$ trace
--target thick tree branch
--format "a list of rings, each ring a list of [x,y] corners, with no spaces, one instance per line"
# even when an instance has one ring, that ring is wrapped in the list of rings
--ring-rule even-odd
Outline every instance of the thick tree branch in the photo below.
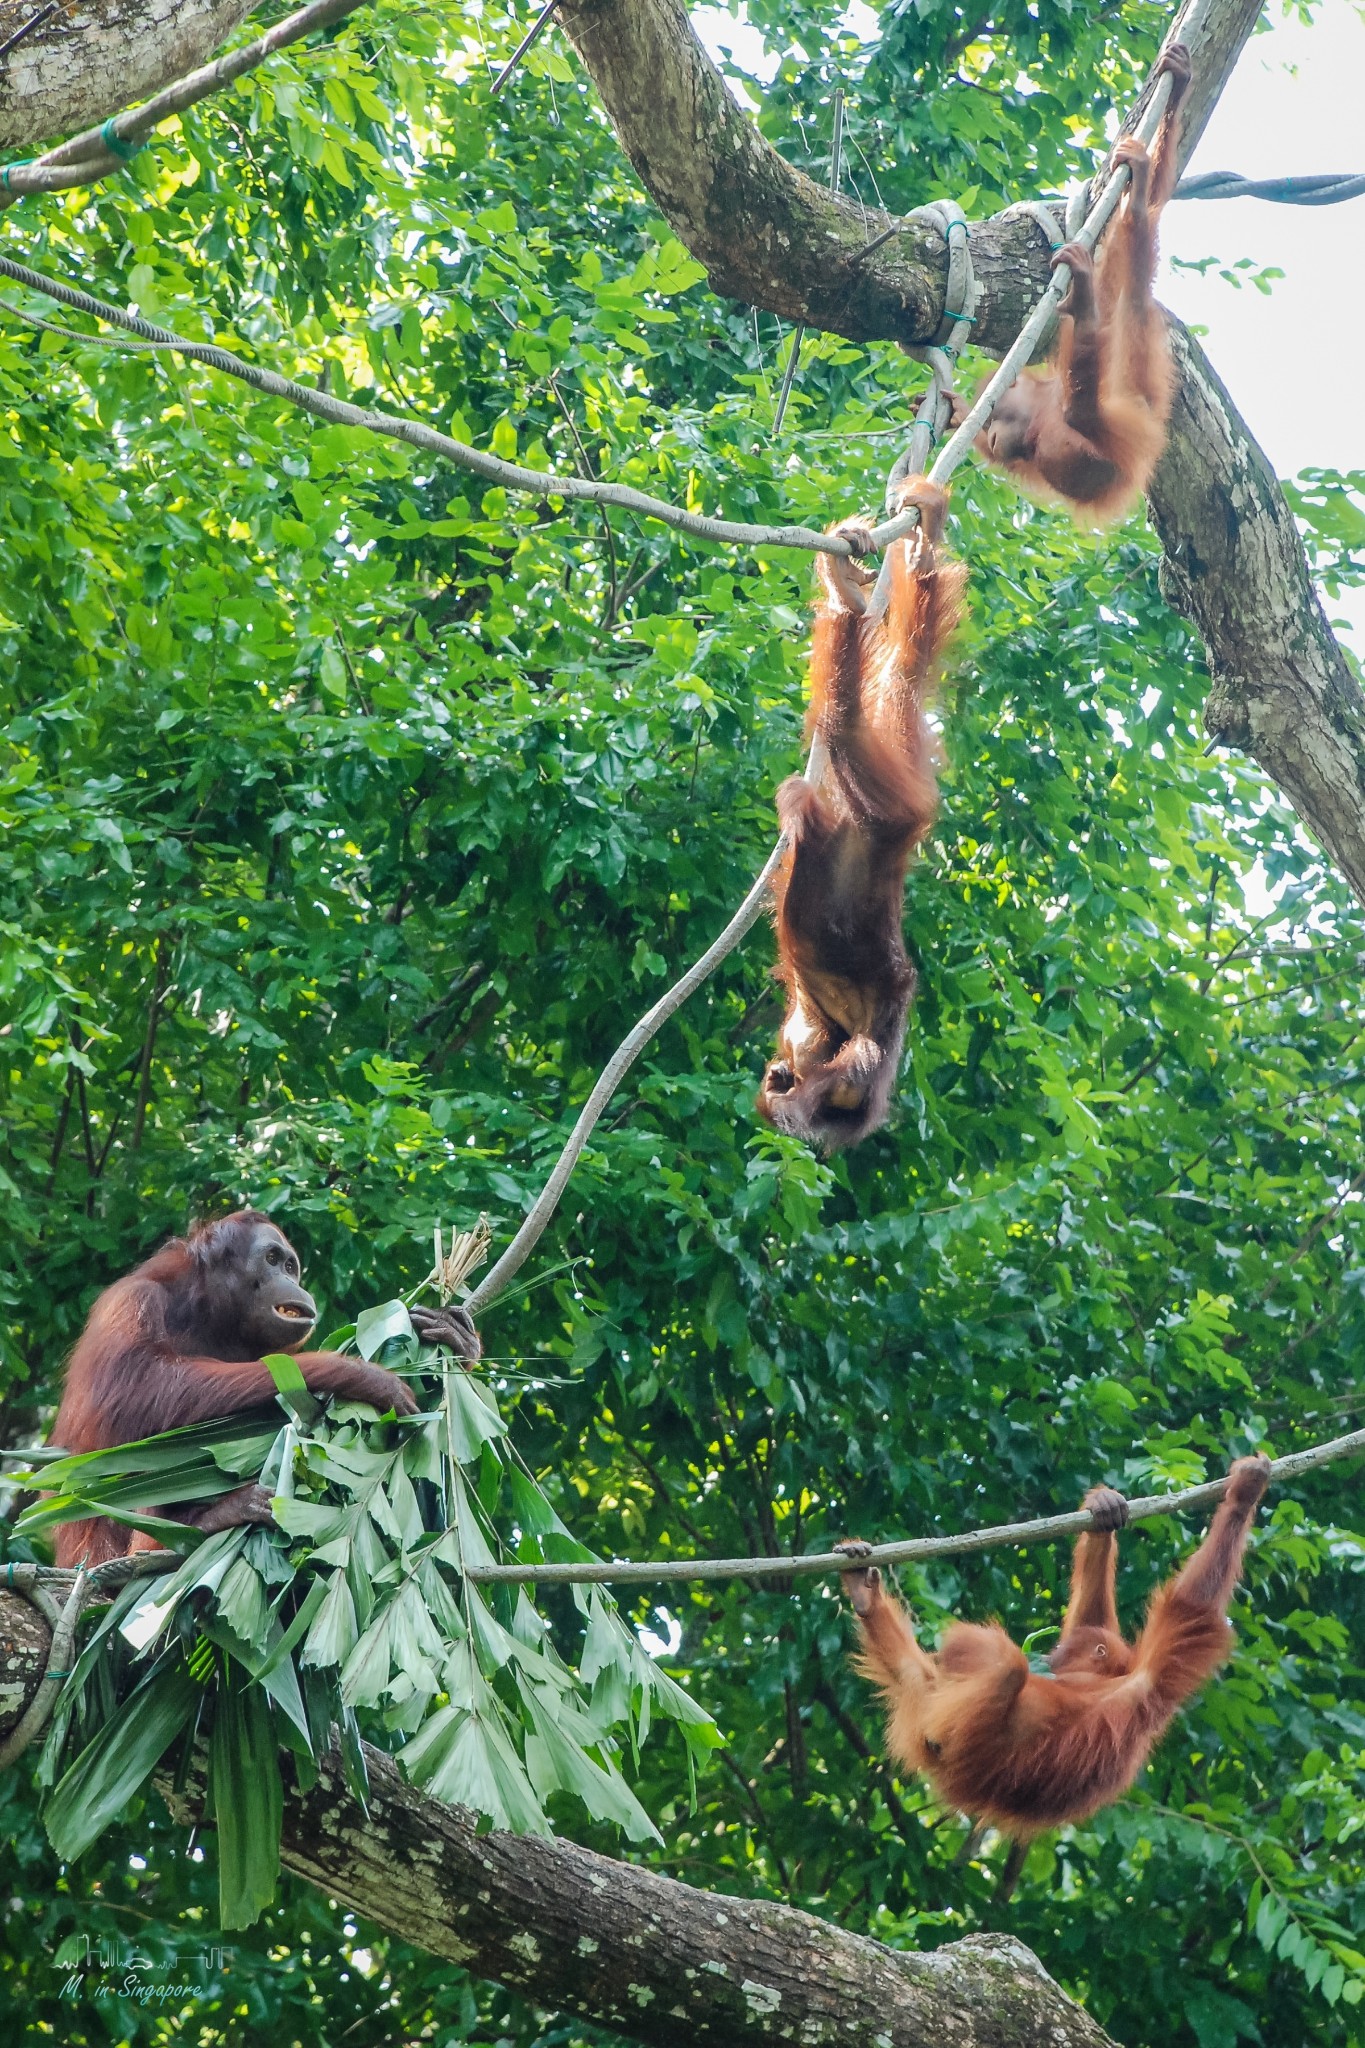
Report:
[[[199,64],[231,34],[252,9],[256,0],[139,0],[138,6],[111,6],[108,0],[66,0],[16,45],[0,67],[0,151],[6,151],[98,121]],[[0,40],[43,12],[38,0],[0,0]]]
[[[1365,698],[1331,632],[1310,577],[1292,513],[1271,469],[1196,341],[1173,321],[1173,339],[1181,376],[1170,444],[1149,491],[1152,516],[1165,548],[1163,591],[1205,641],[1212,681],[1204,725],[1214,740],[1244,749],[1285,792],[1359,897],[1365,900]]]
[[[515,1988],[542,2005],[618,2031],[650,2048],[694,2048],[698,2035],[720,2048],[798,2041],[815,2048],[1023,2048],[1106,2048],[1110,2037],[1049,1978],[1030,1951],[1008,1936],[978,1935],[926,1954],[900,1953],[785,1905],[706,1893],[641,1867],[614,1861],[565,1841],[476,1832],[474,1815],[429,1799],[406,1784],[387,1755],[366,1749],[371,1792],[368,1814],[349,1795],[336,1753],[323,1759],[319,1783],[309,1794],[286,1794],[281,1858],[286,1867],[394,1934],[477,1974]],[[47,1661],[47,1632],[32,1608],[0,1593],[0,1735]],[[160,1786],[179,1819],[201,1818],[202,1765],[181,1794]]]
[[[919,346],[933,340],[942,313],[947,275],[947,251],[937,229],[866,209],[832,194],[779,155],[737,103],[691,27],[685,0],[564,0],[557,19],[590,73],[620,139],[642,181],[681,240],[706,268],[714,290],[785,317],[861,341],[886,339]],[[1004,215],[972,227],[972,254],[979,288],[975,337],[987,350],[1005,351],[1048,281],[1048,251],[1031,219]],[[1194,78],[1183,125],[1182,162],[1187,158],[1260,12],[1261,0],[1215,0],[1192,36]],[[865,255],[868,245],[893,226],[899,230]]]

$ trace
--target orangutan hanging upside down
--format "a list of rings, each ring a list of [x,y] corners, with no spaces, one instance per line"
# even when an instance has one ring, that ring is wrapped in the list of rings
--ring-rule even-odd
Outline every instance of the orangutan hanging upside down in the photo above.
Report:
[[[1165,320],[1151,293],[1157,258],[1157,222],[1178,178],[1179,112],[1190,78],[1190,55],[1182,43],[1163,51],[1156,70],[1171,74],[1172,88],[1150,160],[1145,146],[1134,137],[1124,137],[1113,151],[1112,166],[1127,164],[1131,180],[1095,263],[1081,243],[1069,241],[1053,258],[1053,268],[1065,263],[1072,273],[1069,292],[1060,309],[1058,342],[1048,368],[1025,371],[1001,399],[975,446],[1037,496],[1065,500],[1084,524],[1107,525],[1121,517],[1148,483],[1165,446],[1176,381]],[[954,425],[965,419],[969,401],[954,393]]]
[[[854,1145],[886,1120],[916,978],[902,934],[904,883],[909,861],[932,827],[937,808],[937,741],[928,716],[942,650],[960,618],[966,570],[941,548],[948,493],[923,477],[910,477],[900,490],[898,508],[917,507],[921,525],[890,546],[890,601],[882,618],[868,608],[869,574],[856,559],[823,554],[817,559],[825,595],[814,616],[807,737],[823,739],[830,758],[818,788],[796,774],[777,790],[777,809],[789,848],[775,884],[779,979],[786,989],[787,1007],[776,1052],[759,1091],[757,1109],[776,1128],[816,1143],[827,1152]],[[835,529],[866,552],[871,530],[856,521]]]
[[[1022,1844],[1052,1827],[1084,1819],[1125,1793],[1180,1706],[1196,1693],[1228,1657],[1233,1639],[1225,1614],[1240,1571],[1250,1523],[1269,1482],[1270,1461],[1258,1455],[1236,1460],[1206,1538],[1183,1568],[1153,1596],[1142,1632],[1131,1646],[1120,1633],[1115,1603],[1116,1531],[1128,1518],[1125,1497],[1106,1487],[1093,1488],[1083,1499],[1097,1526],[1077,1541],[1068,1609],[1047,1677],[1031,1672],[1027,1658],[999,1625],[951,1624],[936,1655],[919,1646],[907,1610],[884,1592],[877,1567],[857,1565],[868,1544],[842,1543],[852,1568],[843,1576],[857,1619],[861,1648],[858,1663],[887,1701],[887,1747],[900,1765],[925,1775],[942,1801]]]

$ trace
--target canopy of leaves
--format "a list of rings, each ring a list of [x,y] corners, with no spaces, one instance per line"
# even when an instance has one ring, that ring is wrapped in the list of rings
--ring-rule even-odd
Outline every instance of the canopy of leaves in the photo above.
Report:
[[[250,1198],[286,1220],[333,1322],[422,1278],[435,1222],[515,1228],[607,1052],[730,913],[771,841],[773,787],[798,762],[809,560],[700,552],[656,528],[511,498],[362,434],[323,428],[197,368],[26,327],[0,315],[0,1006],[0,1442],[21,1443],[49,1422],[62,1361],[95,1292],[192,1215]],[[574,1538],[598,1551],[739,1553],[962,1527],[1074,1506],[1084,1484],[1175,1485],[1262,1441],[1282,1451],[1358,1420],[1365,1309],[1363,918],[1261,779],[1202,749],[1200,652],[1163,604],[1141,525],[1099,544],[970,470],[955,495],[954,541],[971,565],[972,620],[945,701],[944,818],[906,902],[922,982],[892,1126],[831,1167],[757,1125],[751,1099],[778,1014],[762,927],[660,1037],[604,1121],[537,1258],[483,1326],[513,1438]],[[773,322],[715,301],[652,213],[583,82],[549,36],[496,102],[486,80],[526,17],[392,0],[203,106],[103,190],[26,203],[3,218],[6,251],[172,323],[545,467],[586,468],[737,517],[825,521],[873,505],[923,373],[894,353],[809,337],[782,439],[770,435],[781,342]],[[646,1751],[636,1788],[664,1843],[634,1852],[699,1885],[786,1898],[907,1946],[1006,1924],[1131,2048],[1365,2042],[1365,1553],[1358,1476],[1339,1466],[1271,1500],[1250,1558],[1234,1665],[1178,1723],[1129,1800],[1033,1852],[1009,1916],[991,1899],[997,1850],[959,1864],[963,1824],[889,1776],[833,1586],[681,1588],[634,1619],[728,1737],[689,1813],[686,1750],[675,1732]],[[66,1988],[57,1955],[133,1941],[166,1983],[218,1924],[214,1833],[190,1844],[151,1796],[71,1867],[56,1864],[22,1773],[0,1784],[0,1867],[9,1904],[0,2011],[73,2044],[243,2038],[553,2042],[582,2037],[291,1887],[180,2002],[132,2002],[119,1969]],[[977,184],[981,209],[1059,182],[1146,61],[1164,15],[1152,6],[885,7],[874,53],[830,0],[750,0],[783,61],[761,116],[779,147],[816,156],[834,69],[850,89],[850,164],[903,204]],[[924,1625],[997,1613],[1020,1635],[1058,1618],[1067,1560],[1039,1547],[906,1575]],[[1126,1538],[1121,1600],[1128,1618],[1195,1533],[1161,1522]],[[1339,479],[1317,476],[1298,508],[1330,507],[1333,574],[1360,544]]]

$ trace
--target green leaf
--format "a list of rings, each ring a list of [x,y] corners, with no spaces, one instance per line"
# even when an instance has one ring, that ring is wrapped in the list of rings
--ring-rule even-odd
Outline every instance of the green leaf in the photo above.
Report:
[[[219,1686],[208,1756],[208,1789],[218,1837],[220,1923],[225,1930],[251,1926],[273,1899],[278,1878],[282,1801],[276,1732],[264,1692],[233,1669]]]
[[[165,1752],[190,1719],[200,1695],[178,1648],[168,1651],[110,1717],[65,1774],[48,1799],[44,1817],[54,1852],[67,1862],[79,1857],[137,1796]]]
[[[459,1368],[451,1368],[444,1375],[447,1423],[451,1453],[461,1465],[469,1466],[477,1464],[483,1445],[507,1435],[506,1425],[494,1406],[490,1407],[479,1395],[469,1375]]]
[[[303,1426],[308,1427],[316,1423],[323,1411],[323,1404],[309,1389],[297,1360],[289,1354],[280,1352],[263,1355],[262,1362],[270,1373],[282,1401]]]
[[[311,1625],[301,1654],[303,1663],[320,1667],[341,1667],[349,1657],[357,1642],[357,1626],[354,1605],[344,1569],[338,1569],[331,1574]],[[318,1582],[316,1591],[322,1593],[322,1582]]]
[[[578,1796],[593,1818],[619,1825],[631,1841],[662,1841],[660,1835],[617,1771],[595,1762],[562,1725],[535,1688],[527,1687],[524,1693],[536,1732],[527,1740],[527,1761],[532,1783],[543,1800],[557,1787]]]
[[[406,1304],[396,1299],[362,1311],[356,1320],[355,1341],[360,1355],[367,1360],[375,1359],[386,1343],[396,1337],[415,1338]]]

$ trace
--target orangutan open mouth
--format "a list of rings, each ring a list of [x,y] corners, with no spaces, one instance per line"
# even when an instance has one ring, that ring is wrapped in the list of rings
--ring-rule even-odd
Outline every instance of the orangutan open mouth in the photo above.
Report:
[[[311,1325],[315,1318],[312,1312],[296,1304],[275,1305],[274,1313],[283,1319]]]

